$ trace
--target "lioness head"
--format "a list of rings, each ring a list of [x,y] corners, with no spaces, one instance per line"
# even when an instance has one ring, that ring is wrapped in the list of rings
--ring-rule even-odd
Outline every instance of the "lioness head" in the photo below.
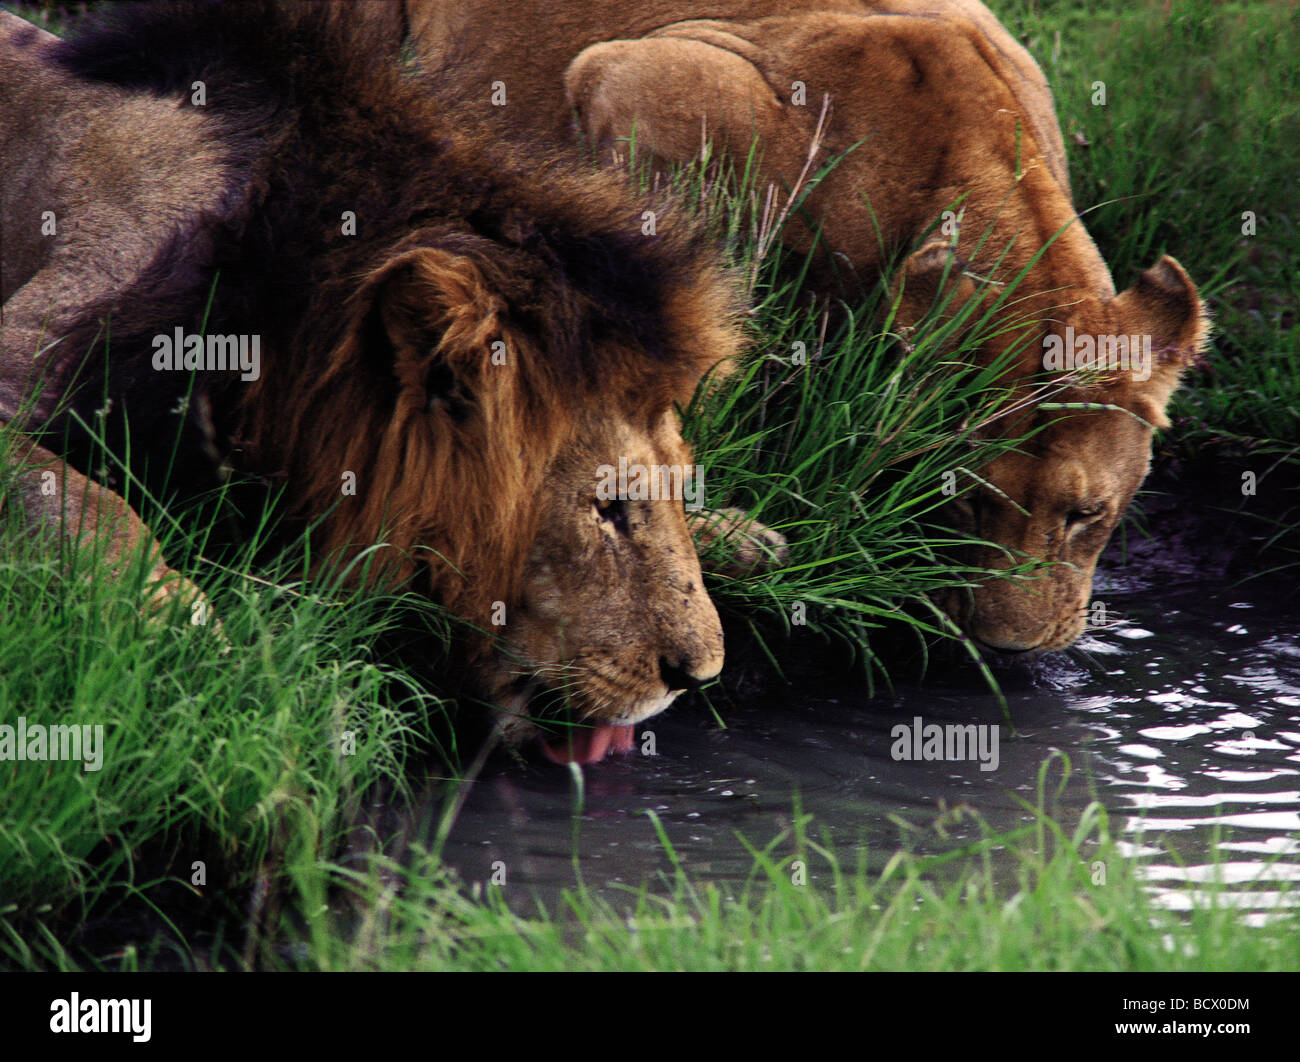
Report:
[[[1128,290],[1112,298],[1083,297],[1052,312],[1045,323],[1032,326],[1026,350],[1008,368],[1008,377],[1018,384],[1008,405],[1019,410],[996,424],[996,433],[1028,440],[978,470],[982,482],[947,504],[945,515],[954,527],[995,545],[972,547],[962,559],[996,572],[1036,561],[1046,565],[1027,575],[990,576],[973,589],[953,590],[942,597],[947,612],[980,648],[1006,656],[1025,656],[1068,646],[1084,632],[1096,561],[1148,472],[1153,431],[1169,425],[1164,411],[1184,369],[1205,344],[1209,323],[1192,281],[1173,258],[1165,256]],[[946,249],[930,246],[910,257],[903,272],[914,293],[899,300],[903,320],[908,320],[946,284],[958,300],[979,297],[969,279],[954,269]],[[1026,396],[1039,384],[1047,387],[1047,397],[1024,404]],[[982,357],[996,357],[998,343],[984,348]],[[1003,334],[1003,347],[1014,333]]]

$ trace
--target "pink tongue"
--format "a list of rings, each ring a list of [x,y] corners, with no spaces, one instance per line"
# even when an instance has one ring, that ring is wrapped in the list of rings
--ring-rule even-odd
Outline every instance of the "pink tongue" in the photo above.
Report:
[[[571,727],[560,741],[542,743],[543,754],[553,762],[559,764],[574,762],[583,765],[599,762],[610,752],[626,753],[633,748],[635,738],[633,725],[616,726],[600,724],[590,727]]]

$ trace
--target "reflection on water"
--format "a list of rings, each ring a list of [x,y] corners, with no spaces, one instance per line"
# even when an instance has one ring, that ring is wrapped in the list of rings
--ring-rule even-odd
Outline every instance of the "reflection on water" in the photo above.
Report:
[[[1219,873],[1255,921],[1281,900],[1268,883],[1300,879],[1300,623],[1276,599],[1276,588],[1261,583],[1212,593],[1190,587],[1152,589],[1114,576],[1097,588],[1115,622],[1081,642],[1076,652],[1049,656],[1030,671],[1001,677],[1017,734],[1012,737],[997,702],[973,672],[948,673],[870,700],[859,690],[806,689],[777,703],[743,704],[727,710],[725,731],[704,708],[673,710],[649,724],[658,756],[634,755],[586,769],[582,814],[573,821],[574,787],[567,771],[549,766],[492,768],[472,789],[443,854],[467,882],[485,882],[504,871],[510,900],[523,907],[537,899],[554,912],[559,891],[580,880],[617,903],[619,888],[670,876],[673,867],[644,811],[655,811],[685,869],[696,879],[744,881],[753,863],[738,834],[760,848],[791,826],[795,797],[845,867],[880,868],[897,847],[936,851],[980,837],[978,825],[943,810],[969,805],[999,832],[1033,821],[1017,798],[1035,801],[1040,766],[1054,749],[1066,752],[1076,771],[1049,808],[1068,819],[1094,798],[1105,804],[1124,853],[1141,860],[1156,902],[1180,911],[1196,898],[1178,885],[1210,880],[1210,848],[1218,848]],[[894,760],[892,728],[920,716],[926,724],[1002,724],[997,770],[981,772],[978,761]]]

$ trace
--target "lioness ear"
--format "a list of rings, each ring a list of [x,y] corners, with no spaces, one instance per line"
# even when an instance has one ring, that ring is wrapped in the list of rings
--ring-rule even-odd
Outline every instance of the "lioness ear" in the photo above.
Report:
[[[1144,271],[1133,286],[1116,297],[1113,303],[1116,325],[1132,336],[1150,337],[1151,362],[1149,379],[1133,381],[1135,412],[1160,429],[1169,425],[1165,409],[1184,368],[1192,364],[1204,348],[1210,328],[1209,318],[1193,283],[1177,261],[1166,255],[1153,267]]]
[[[361,341],[366,344],[366,361],[379,371],[393,374],[401,390],[413,395],[424,391],[427,404],[448,396],[460,381],[473,391],[476,378],[492,357],[492,344],[501,334],[499,315],[504,303],[489,287],[473,259],[438,248],[424,247],[398,254],[369,276],[362,288],[358,322]]]
[[[1162,361],[1175,362],[1183,366],[1190,364],[1201,351],[1208,333],[1209,321],[1194,284],[1176,260],[1167,254],[1153,267],[1144,271],[1132,287],[1114,299],[1117,320],[1132,330],[1151,335],[1153,348]]]
[[[942,240],[933,240],[909,255],[896,275],[890,290],[890,305],[898,301],[897,323],[904,327],[912,327],[933,307],[946,317],[954,315],[966,301],[977,294],[976,286],[965,273],[950,244]]]

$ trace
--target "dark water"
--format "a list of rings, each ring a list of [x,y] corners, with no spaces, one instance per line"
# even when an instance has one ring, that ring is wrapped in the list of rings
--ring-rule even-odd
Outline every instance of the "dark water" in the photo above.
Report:
[[[471,789],[443,854],[466,882],[485,882],[504,869],[509,900],[523,910],[539,900],[554,912],[560,890],[582,880],[614,903],[628,886],[670,877],[672,866],[645,811],[655,811],[686,870],[696,880],[743,881],[753,862],[737,834],[761,848],[791,826],[796,797],[813,819],[809,835],[828,840],[843,866],[879,869],[898,847],[932,853],[980,838],[980,826],[960,812],[968,806],[999,832],[1034,821],[1015,797],[1035,802],[1041,763],[1056,749],[1068,755],[1074,772],[1059,794],[1060,766],[1051,769],[1049,809],[1068,824],[1094,798],[1105,806],[1125,854],[1140,861],[1158,903],[1187,906],[1170,886],[1210,875],[1210,851],[1217,844],[1222,873],[1254,920],[1281,902],[1272,881],[1300,881],[1300,620],[1287,604],[1294,578],[1207,587],[1195,564],[1110,566],[1100,574],[1094,599],[1104,601],[1112,624],[1084,638],[1070,654],[1052,654],[1028,670],[1000,675],[1016,732],[1012,738],[1001,708],[975,670],[955,668],[869,699],[861,688],[825,689],[812,682],[779,698],[726,709],[724,730],[705,708],[675,709],[650,722],[658,756],[636,754],[584,770],[581,814],[574,820],[575,781],[565,768],[504,766],[485,773]],[[979,761],[902,761],[891,757],[892,728],[920,716],[924,724],[1000,724],[997,768],[981,771]],[[782,856],[793,851],[788,839],[775,849]]]

